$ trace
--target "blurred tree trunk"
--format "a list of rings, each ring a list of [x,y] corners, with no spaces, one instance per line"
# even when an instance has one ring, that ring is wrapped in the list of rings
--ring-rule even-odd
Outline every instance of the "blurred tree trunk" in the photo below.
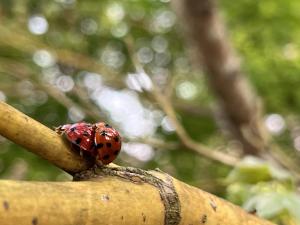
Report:
[[[202,66],[206,73],[207,77],[212,89],[218,98],[223,116],[227,123],[227,129],[230,130],[234,137],[242,143],[245,154],[260,155],[264,150],[267,145],[267,135],[262,125],[261,116],[261,104],[259,99],[241,71],[239,59],[236,56],[227,38],[224,25],[220,17],[214,0],[174,0],[173,3],[175,9],[179,16],[179,21],[182,21],[185,37],[192,48],[194,59],[197,64]]]

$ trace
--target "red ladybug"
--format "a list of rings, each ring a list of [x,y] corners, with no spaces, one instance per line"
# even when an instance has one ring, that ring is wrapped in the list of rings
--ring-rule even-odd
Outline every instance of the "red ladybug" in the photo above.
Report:
[[[121,138],[118,132],[113,128],[109,125],[103,122],[99,122],[94,125],[95,133],[94,141],[95,143],[95,150],[97,154],[97,159],[104,164],[108,164],[114,160],[116,158],[120,151],[121,147]]]
[[[93,125],[88,123],[82,122],[79,123],[62,125],[56,128],[55,131],[59,134],[65,134],[67,139],[74,145],[79,147],[80,149],[80,154],[82,154],[82,150],[89,153],[94,154],[94,130]]]

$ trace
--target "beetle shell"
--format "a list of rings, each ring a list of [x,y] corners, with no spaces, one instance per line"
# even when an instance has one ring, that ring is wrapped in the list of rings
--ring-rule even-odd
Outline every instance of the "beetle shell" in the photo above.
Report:
[[[94,130],[93,125],[88,123],[82,122],[79,123],[62,125],[57,128],[56,127],[56,132],[60,134],[65,134],[66,138],[73,144],[77,146],[82,150],[88,152],[93,153],[94,149]]]
[[[121,138],[118,131],[117,131],[109,125],[103,122],[99,122],[101,123],[97,123],[94,125],[95,133],[94,141],[95,143],[95,149],[97,153],[97,159],[103,163],[104,164],[108,164],[114,160],[117,156],[119,153],[121,149]]]

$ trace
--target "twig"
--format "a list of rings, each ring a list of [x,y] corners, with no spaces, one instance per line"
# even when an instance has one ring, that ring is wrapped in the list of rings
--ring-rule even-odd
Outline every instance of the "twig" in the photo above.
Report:
[[[93,103],[85,90],[77,85],[75,85],[72,92],[77,96],[81,105],[92,115],[93,115],[92,118],[93,118],[97,121],[101,120],[105,121],[109,120],[108,119],[102,111]]]
[[[223,153],[219,151],[213,150],[191,139],[184,128],[178,120],[174,109],[168,98],[165,95],[161,94],[156,85],[152,81],[152,89],[149,91],[162,109],[166,114],[169,118],[174,126],[177,134],[183,145],[188,149],[208,158],[222,163],[226,165],[234,166],[238,161],[239,159],[233,156]],[[132,45],[132,41],[129,37],[126,41],[127,47],[136,71],[143,72],[143,68],[139,63],[132,49],[133,49]]]
[[[26,70],[22,70],[20,73],[19,69],[15,69],[17,68],[24,67],[23,64],[9,60],[5,60],[6,63],[11,66],[0,66],[0,71],[4,72],[10,75],[19,80],[30,79],[35,82],[33,84],[35,87],[44,91],[50,96],[55,99],[55,100],[66,108],[76,107],[92,118],[96,121],[103,117],[101,117],[98,109],[97,112],[94,108],[88,107],[88,104],[85,104],[85,107],[81,107],[80,105],[76,103],[64,93],[50,84],[45,84],[32,78],[32,73],[34,73],[34,71],[30,71],[26,66]],[[84,100],[80,97],[80,101],[83,105],[84,101]],[[77,89],[75,92],[78,91]]]
[[[235,157],[225,153],[219,151],[213,150],[191,139],[184,128],[178,120],[174,109],[170,103],[170,102],[164,95],[160,94],[159,90],[154,86],[153,87],[152,94],[160,106],[169,118],[174,126],[177,134],[184,146],[193,151],[199,153],[199,154],[211,159],[222,163],[227,165],[234,166],[239,160],[239,159]]]

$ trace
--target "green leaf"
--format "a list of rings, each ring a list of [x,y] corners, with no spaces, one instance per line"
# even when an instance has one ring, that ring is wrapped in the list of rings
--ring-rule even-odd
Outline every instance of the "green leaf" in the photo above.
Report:
[[[226,181],[230,183],[235,182],[239,182],[253,184],[264,181],[269,181],[276,180],[292,182],[292,176],[286,171],[272,166],[266,162],[260,159],[250,156],[252,157],[245,157],[232,171],[228,176]]]

